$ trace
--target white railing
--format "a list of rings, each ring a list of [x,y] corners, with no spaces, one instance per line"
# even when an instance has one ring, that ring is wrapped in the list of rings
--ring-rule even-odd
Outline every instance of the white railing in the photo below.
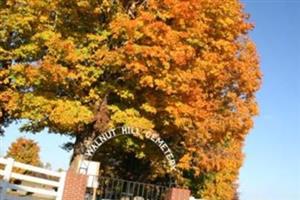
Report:
[[[0,185],[0,200],[8,200],[31,199],[29,198],[21,198],[11,194],[13,193],[19,193],[23,192],[28,193],[33,193],[32,199],[49,199],[62,200],[63,193],[66,173],[64,172],[58,172],[17,162],[10,158],[6,159],[0,157],[0,165],[4,166],[4,170],[0,168]],[[44,176],[41,178],[36,175],[32,175],[22,174],[17,172],[16,168],[23,170],[27,172],[32,172],[28,174],[39,174]],[[22,182],[22,184],[13,184],[11,180],[18,180]],[[40,196],[40,198],[33,198],[34,195]],[[44,177],[53,177],[52,179]]]

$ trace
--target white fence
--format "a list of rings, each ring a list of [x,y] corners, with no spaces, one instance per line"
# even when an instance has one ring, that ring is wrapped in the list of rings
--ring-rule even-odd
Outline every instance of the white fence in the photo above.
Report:
[[[49,199],[62,200],[63,193],[66,173],[64,172],[58,172],[17,162],[10,158],[6,159],[4,158],[0,158],[0,176],[0,200],[19,200],[24,199],[28,200],[35,199]],[[30,193],[31,197],[29,199],[28,195],[22,195],[28,197],[21,197],[15,194]],[[18,180],[22,184],[13,184],[14,180]],[[27,171],[25,174],[20,173],[16,172],[21,170]]]

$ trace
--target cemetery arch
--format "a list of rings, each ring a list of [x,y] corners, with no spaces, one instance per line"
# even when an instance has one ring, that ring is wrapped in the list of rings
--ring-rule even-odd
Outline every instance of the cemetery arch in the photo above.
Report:
[[[175,170],[176,166],[176,163],[174,155],[172,151],[165,141],[159,136],[159,134],[152,130],[144,130],[137,128],[125,126],[120,126],[122,127],[112,128],[105,132],[100,134],[99,136],[95,138],[91,144],[87,149],[84,154],[84,155],[86,159],[90,159],[97,151],[103,144],[110,140],[119,136],[123,136],[125,135],[145,138],[151,141],[160,149],[168,163],[169,166],[171,170]]]

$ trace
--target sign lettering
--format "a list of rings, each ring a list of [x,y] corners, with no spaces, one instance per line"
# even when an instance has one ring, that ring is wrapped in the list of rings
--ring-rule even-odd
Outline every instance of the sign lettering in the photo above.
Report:
[[[86,157],[92,157],[101,146],[102,145],[109,140],[122,135],[142,136],[143,136],[147,139],[151,140],[153,142],[157,145],[164,155],[171,169],[174,170],[176,165],[175,157],[174,156],[171,150],[167,144],[156,132],[149,130],[148,130],[142,135],[141,132],[142,132],[139,128],[135,128],[124,126],[115,129],[111,129],[101,134],[96,138],[95,139],[86,151],[85,154]]]

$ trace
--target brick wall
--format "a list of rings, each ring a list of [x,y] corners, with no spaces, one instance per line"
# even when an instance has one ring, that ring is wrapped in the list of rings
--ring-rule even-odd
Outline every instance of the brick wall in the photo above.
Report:
[[[67,173],[66,178],[65,185],[64,189],[63,200],[84,200],[84,198],[86,190],[87,180],[87,176],[85,175],[78,174],[73,170],[69,170]]]
[[[171,188],[167,193],[165,200],[189,200],[190,196],[190,190],[184,189],[175,188]]]

